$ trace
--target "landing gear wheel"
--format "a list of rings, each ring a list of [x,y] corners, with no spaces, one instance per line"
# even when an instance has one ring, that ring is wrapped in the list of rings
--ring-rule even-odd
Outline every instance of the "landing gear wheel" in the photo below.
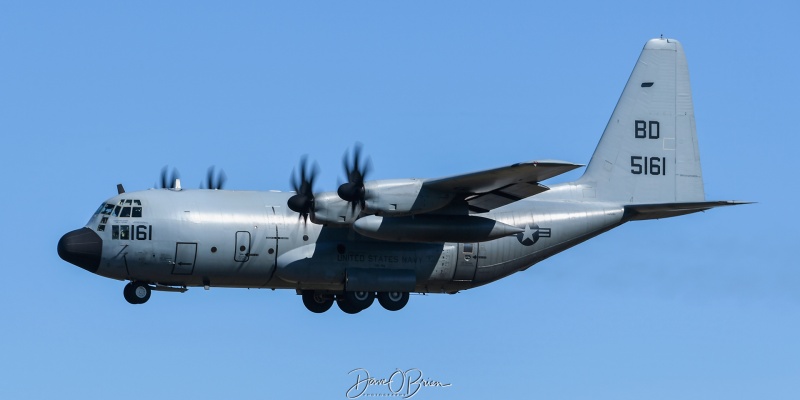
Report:
[[[384,309],[391,311],[397,311],[403,308],[407,303],[409,299],[409,292],[380,292],[377,297],[379,302]]]
[[[314,291],[307,290],[302,292],[302,299],[305,306],[308,310],[317,313],[324,313],[332,307],[334,299],[330,294],[326,296]]]
[[[355,314],[363,310],[350,303],[346,296],[340,295],[337,298],[336,302],[339,308],[344,312],[348,314]]]
[[[151,289],[147,284],[139,282],[130,282],[124,287],[123,294],[126,300],[131,304],[142,304],[148,301],[151,295]]]
[[[133,294],[133,287],[132,283],[127,283],[124,288],[123,291],[123,295],[126,301],[130,303],[131,304],[138,304]]]
[[[345,299],[351,304],[355,307],[363,310],[371,306],[375,298],[375,293],[367,291],[349,291],[345,293]]]

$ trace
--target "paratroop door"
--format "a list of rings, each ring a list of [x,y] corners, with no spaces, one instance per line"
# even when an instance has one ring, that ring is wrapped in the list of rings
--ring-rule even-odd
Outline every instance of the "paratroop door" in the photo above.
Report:
[[[475,276],[477,266],[478,252],[478,246],[473,243],[460,243],[458,247],[458,252],[456,256],[456,268],[453,280],[456,281],[472,281]]]
[[[196,257],[197,243],[177,243],[176,248],[176,252],[174,265],[172,273],[186,275],[192,274],[194,267]]]
[[[250,253],[251,237],[249,232],[245,231],[237,231],[236,234],[236,239],[234,256],[234,260],[238,262],[245,262],[249,260]]]

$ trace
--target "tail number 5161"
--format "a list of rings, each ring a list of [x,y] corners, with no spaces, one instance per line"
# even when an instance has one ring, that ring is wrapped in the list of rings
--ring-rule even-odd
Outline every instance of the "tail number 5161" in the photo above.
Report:
[[[646,175],[666,175],[666,157],[653,157],[631,156],[631,173],[637,175],[643,174]]]

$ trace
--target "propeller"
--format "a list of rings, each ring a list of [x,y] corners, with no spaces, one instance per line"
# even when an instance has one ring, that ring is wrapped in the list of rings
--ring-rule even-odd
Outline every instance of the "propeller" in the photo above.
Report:
[[[287,205],[291,210],[297,212],[306,222],[308,217],[309,213],[313,212],[314,202],[313,185],[319,168],[315,162],[313,166],[309,167],[307,158],[304,154],[301,159],[300,164],[300,171],[298,176],[295,170],[293,170],[291,184],[296,194],[289,198]]]
[[[170,176],[169,172],[169,168],[166,164],[161,170],[160,179],[160,184],[159,188],[165,189],[167,188],[171,189],[175,189],[177,182],[180,178],[180,174],[176,168],[173,168]]]
[[[227,178],[225,173],[223,169],[220,169],[218,173],[215,174],[215,166],[210,166],[207,172],[205,189],[222,190]]]
[[[362,147],[361,143],[355,143],[353,150],[352,159],[347,150],[343,157],[343,164],[346,177],[348,181],[340,186],[337,192],[340,198],[351,203],[352,211],[355,211],[356,205],[360,205],[363,210],[365,207],[366,194],[364,184],[365,179],[371,169],[371,159],[367,158],[366,162],[362,161],[361,151]]]

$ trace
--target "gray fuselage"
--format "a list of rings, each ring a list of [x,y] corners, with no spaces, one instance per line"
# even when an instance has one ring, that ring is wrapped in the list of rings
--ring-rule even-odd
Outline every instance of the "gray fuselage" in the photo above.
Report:
[[[556,186],[549,192],[535,198],[517,202],[482,215],[525,230],[519,234],[480,243],[414,243],[381,241],[362,236],[349,227],[332,227],[314,224],[301,218],[284,205],[293,193],[242,191],[160,189],[125,193],[107,200],[85,227],[96,232],[102,240],[101,262],[95,273],[112,279],[140,281],[169,286],[203,286],[342,291],[345,287],[348,270],[413,270],[416,275],[415,292],[454,292],[482,285],[507,276],[622,223],[625,209],[620,205],[562,200],[567,189]],[[548,200],[551,196],[561,192],[560,200]],[[125,207],[140,209],[132,212]]]

